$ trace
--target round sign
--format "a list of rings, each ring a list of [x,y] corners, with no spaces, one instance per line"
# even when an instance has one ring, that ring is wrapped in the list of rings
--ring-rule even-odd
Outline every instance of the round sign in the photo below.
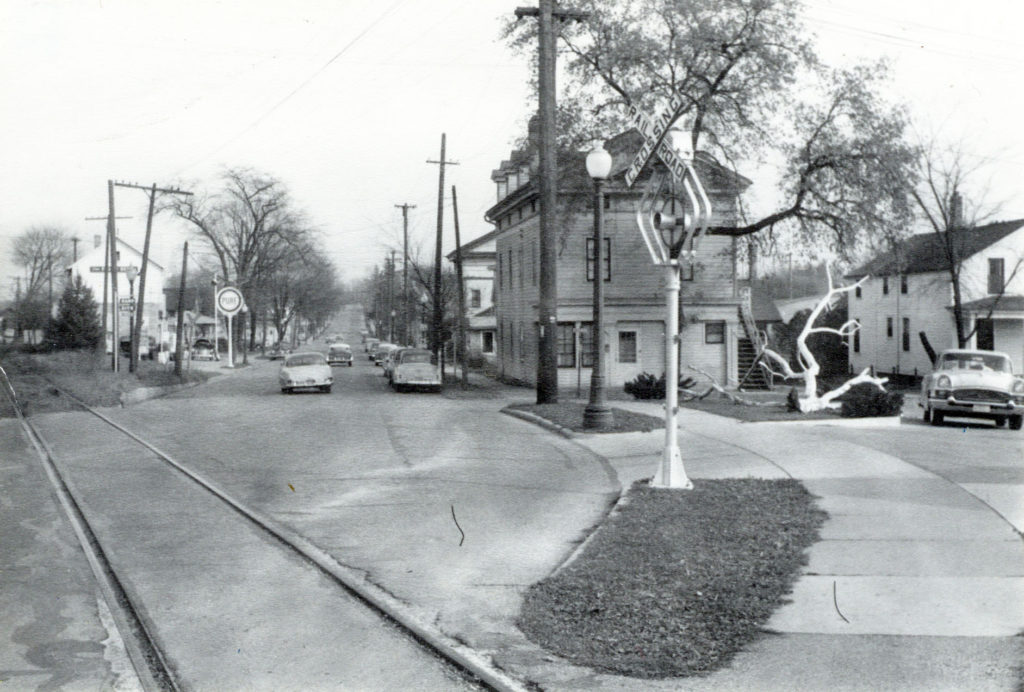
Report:
[[[233,287],[225,287],[217,292],[216,300],[219,311],[227,315],[233,315],[241,309],[243,303],[242,296],[239,290]]]

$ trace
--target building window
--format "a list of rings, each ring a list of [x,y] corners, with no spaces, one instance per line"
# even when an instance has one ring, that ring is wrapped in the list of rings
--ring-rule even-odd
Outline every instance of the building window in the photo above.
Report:
[[[618,362],[623,363],[635,363],[638,361],[637,354],[637,332],[634,331],[618,332]]]
[[[861,286],[857,286],[855,290],[855,297],[859,300],[862,296],[862,290]]]
[[[482,334],[482,352],[485,353],[490,354],[494,353],[494,332],[490,331],[484,331]]]
[[[580,347],[580,363],[581,367],[592,367],[594,359],[593,356],[593,334],[592,323],[581,323],[579,327]]]
[[[889,283],[888,276],[884,276],[883,278],[882,291],[883,295],[889,295]]]
[[[904,317],[902,320],[902,350],[906,352],[910,352],[910,321],[908,317]]]
[[[479,289],[470,289],[470,308],[480,308],[482,303],[481,290]]]
[[[531,285],[536,286],[537,284],[537,243],[531,243]]]
[[[518,250],[518,273],[519,287],[523,289],[524,275],[524,250],[521,245]]]
[[[566,368],[575,367],[576,345],[575,325],[572,323],[559,323],[557,326],[557,367]]]
[[[908,294],[908,280],[907,275],[904,274],[900,276],[900,294]]]
[[[978,318],[976,322],[976,332],[975,337],[977,349],[986,350],[995,350],[994,333],[994,323],[992,319],[982,319]]]
[[[860,323],[858,318],[854,318],[855,326],[853,333],[853,350],[855,353],[859,353],[861,349],[860,328]]]
[[[888,338],[892,338],[894,334],[893,333],[894,327],[893,323],[893,319],[891,316],[886,318],[886,333]]]
[[[518,340],[519,358],[520,362],[524,362],[525,358],[524,339],[524,327],[522,323],[518,323]]]
[[[725,322],[723,321],[705,322],[705,344],[724,344],[725,340]]]
[[[1004,258],[989,258],[988,262],[989,266],[988,279],[988,294],[1001,295],[1005,289]]]
[[[504,288],[503,281],[503,265],[502,256],[499,252],[497,259],[497,274],[499,290]]]
[[[586,238],[586,281],[593,281],[594,277],[595,245],[593,237]],[[603,251],[602,260],[604,279],[607,283],[611,278],[611,238],[603,238]]]
[[[611,196],[606,194],[603,197],[603,207],[606,211],[611,209]]]
[[[513,254],[511,249],[509,249],[507,259],[507,278],[508,288],[511,289],[513,288],[514,273],[513,262]]]

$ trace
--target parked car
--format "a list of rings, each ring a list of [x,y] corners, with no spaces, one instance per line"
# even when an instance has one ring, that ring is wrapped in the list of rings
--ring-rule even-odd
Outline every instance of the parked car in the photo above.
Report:
[[[329,365],[346,365],[350,367],[353,365],[353,357],[351,348],[347,343],[335,342],[330,345],[326,359]]]
[[[395,344],[386,342],[383,342],[378,344],[373,353],[373,360],[376,366],[383,366],[383,363],[389,352],[399,347]]]
[[[934,425],[941,425],[946,417],[968,417],[992,420],[1000,427],[1008,422],[1011,429],[1020,430],[1024,421],[1024,379],[1014,375],[1011,358],[1005,353],[982,350],[953,349],[942,352],[937,358],[932,372],[923,379],[920,404],[924,409],[924,419]]]
[[[389,349],[385,352],[380,364],[382,366],[384,376],[388,379],[390,383],[394,365],[400,353],[408,347],[396,346],[395,348]]]
[[[289,355],[285,360],[279,372],[279,381],[282,393],[290,393],[298,389],[314,388],[329,393],[333,382],[333,375],[324,355],[318,352],[305,352]]]
[[[373,353],[376,349],[380,342],[380,340],[376,338],[372,337],[367,337],[365,341],[364,351],[368,354],[371,360],[373,359]]]
[[[191,350],[191,358],[194,360],[214,360],[215,354],[213,344],[210,340],[201,338],[194,341]]]
[[[392,370],[389,380],[392,387],[399,392],[412,388],[424,388],[440,392],[442,385],[440,369],[434,361],[433,355],[429,350],[413,348],[406,348],[399,351],[392,366]]]

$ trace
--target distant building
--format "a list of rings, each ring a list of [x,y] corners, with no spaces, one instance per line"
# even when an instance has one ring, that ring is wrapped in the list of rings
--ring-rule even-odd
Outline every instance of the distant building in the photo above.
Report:
[[[165,268],[150,259],[148,263],[145,290],[145,296],[139,295],[140,281],[135,279],[135,299],[144,301],[141,333],[143,338],[152,338],[156,344],[168,343],[168,329],[163,288],[165,280]],[[102,237],[98,235],[94,237],[94,247],[65,269],[70,280],[81,277],[84,284],[92,290],[93,297],[99,306],[99,316],[103,314],[102,304],[106,293],[109,303],[111,292],[110,284],[105,287],[105,264],[106,246]],[[133,292],[127,277],[126,268],[133,265],[141,270],[143,254],[119,238],[116,242],[118,267],[117,284],[118,298],[128,300]],[[118,331],[121,340],[129,339],[129,311],[121,311],[119,317]],[[112,346],[113,320],[112,311],[108,305],[106,323],[104,327],[108,351]]]
[[[468,348],[471,357],[481,357],[490,362],[495,361],[496,321],[493,303],[494,277],[494,267],[496,259],[496,231],[491,231],[462,245],[463,280],[466,293],[465,304],[468,317]],[[453,263],[458,259],[454,251],[446,257]]]
[[[891,253],[877,257],[846,275],[850,279],[870,277],[849,299],[849,317],[860,323],[862,329],[850,339],[849,357],[851,369],[858,372],[868,365],[883,373],[921,374],[929,371],[932,364],[917,334],[924,332],[935,351],[958,346],[953,307],[953,288],[946,258],[936,234],[930,232],[910,237],[903,245],[899,261]],[[1003,351],[1010,355],[1018,372],[1024,370],[1024,219],[953,231],[948,238],[962,262],[960,286],[968,332],[974,332],[967,347]]]

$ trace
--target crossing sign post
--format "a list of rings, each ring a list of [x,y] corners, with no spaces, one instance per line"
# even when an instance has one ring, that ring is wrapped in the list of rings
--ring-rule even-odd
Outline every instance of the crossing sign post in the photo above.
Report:
[[[215,306],[217,311],[223,313],[227,316],[228,336],[228,367],[234,368],[233,351],[233,340],[232,317],[242,309],[244,302],[241,292],[235,287],[228,286],[219,290],[216,295]]]

